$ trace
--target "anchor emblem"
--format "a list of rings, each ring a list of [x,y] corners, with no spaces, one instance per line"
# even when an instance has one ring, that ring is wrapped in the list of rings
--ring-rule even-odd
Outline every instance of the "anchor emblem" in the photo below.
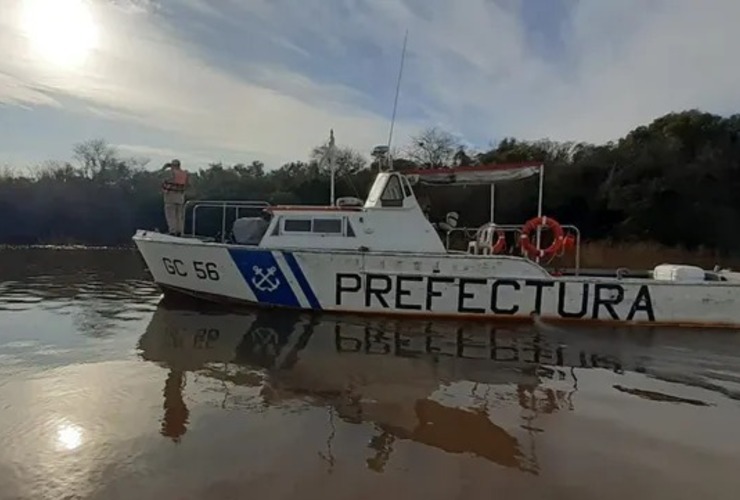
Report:
[[[250,332],[252,338],[255,342],[254,351],[260,349],[273,355],[277,354],[276,350],[279,340],[277,333],[272,329],[262,327],[258,327]]]
[[[253,269],[254,274],[251,280],[252,284],[260,291],[273,292],[279,287],[281,283],[278,277],[274,277],[277,268],[273,266],[267,269],[267,271],[255,265]]]

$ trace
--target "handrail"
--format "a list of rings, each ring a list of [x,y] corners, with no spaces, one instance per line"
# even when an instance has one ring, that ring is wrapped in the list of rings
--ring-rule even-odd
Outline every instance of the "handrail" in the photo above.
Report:
[[[196,238],[197,209],[202,208],[219,208],[222,210],[221,231],[221,243],[224,243],[226,239],[226,214],[228,209],[232,208],[236,210],[235,218],[239,218],[239,211],[246,209],[264,209],[272,206],[269,202],[261,200],[190,200],[185,203],[185,211],[192,207],[191,235]],[[475,227],[456,227],[446,231],[445,247],[449,252],[450,242],[450,236],[454,233],[463,233],[466,239],[474,238],[478,232],[483,226]],[[563,229],[570,230],[575,233],[576,238],[575,253],[575,276],[580,275],[580,256],[581,234],[579,229],[573,225],[562,225]],[[505,232],[521,232],[523,226],[510,224],[495,224],[496,229]]]
[[[197,210],[200,208],[221,208],[222,212],[221,231],[221,242],[224,243],[226,239],[226,214],[228,209],[233,208],[236,210],[236,218],[239,218],[239,211],[243,209],[264,209],[271,206],[270,202],[259,200],[190,200],[186,202],[184,209],[187,213],[188,208],[192,207],[191,235],[195,238],[196,234]]]
[[[476,235],[482,226],[472,228],[470,227],[465,227],[453,228],[447,232],[446,237],[446,248],[450,249],[449,248],[450,240],[450,234],[457,232],[463,232],[465,237],[472,237]],[[523,225],[512,225],[496,224],[496,229],[500,229],[504,232],[514,232],[521,231]]]
[[[573,231],[576,237],[575,254],[575,274],[577,277],[580,273],[580,256],[581,234],[579,229],[573,225],[560,225],[565,229]],[[450,237],[451,233],[462,232],[465,238],[473,238],[483,226],[473,228],[467,227],[451,228],[446,234],[445,248],[449,250],[450,244]],[[517,232],[521,232],[523,225],[501,224],[496,224],[495,227],[506,233]]]

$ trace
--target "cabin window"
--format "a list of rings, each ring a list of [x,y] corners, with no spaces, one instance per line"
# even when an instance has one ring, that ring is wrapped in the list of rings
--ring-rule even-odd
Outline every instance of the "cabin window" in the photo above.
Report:
[[[284,232],[311,232],[312,223],[311,219],[286,219],[284,222]]]
[[[272,234],[274,237],[279,234],[304,233],[310,233],[328,235],[333,235],[355,237],[355,232],[346,217],[318,217],[314,218],[285,218],[282,222],[282,231],[278,232],[281,223],[277,224]]]
[[[403,186],[404,193],[406,197],[411,197],[413,192],[407,179],[404,177],[402,182]]]
[[[329,233],[334,234],[342,234],[342,220],[338,218],[324,219],[313,219],[313,233],[321,233],[325,234]]]
[[[401,185],[400,179],[398,175],[394,175],[389,177],[385,188],[381,197],[381,202],[382,206],[393,207],[398,207],[402,206],[404,196]]]

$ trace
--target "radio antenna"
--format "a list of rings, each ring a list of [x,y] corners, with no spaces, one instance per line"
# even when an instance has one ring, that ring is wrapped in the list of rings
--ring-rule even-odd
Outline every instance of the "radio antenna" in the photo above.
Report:
[[[387,153],[389,165],[389,170],[393,170],[392,161],[391,148],[395,122],[396,118],[398,100],[405,58],[408,35],[408,29],[406,29],[405,34],[398,77],[395,94],[392,116],[388,141],[388,149]]]

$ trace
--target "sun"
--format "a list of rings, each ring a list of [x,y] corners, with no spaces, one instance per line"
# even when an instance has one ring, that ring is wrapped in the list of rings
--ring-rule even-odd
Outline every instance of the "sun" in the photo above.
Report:
[[[29,40],[31,48],[36,55],[47,62],[65,68],[74,68],[83,65],[98,43],[98,27],[91,8],[86,0],[23,0],[21,15],[21,27]]]

